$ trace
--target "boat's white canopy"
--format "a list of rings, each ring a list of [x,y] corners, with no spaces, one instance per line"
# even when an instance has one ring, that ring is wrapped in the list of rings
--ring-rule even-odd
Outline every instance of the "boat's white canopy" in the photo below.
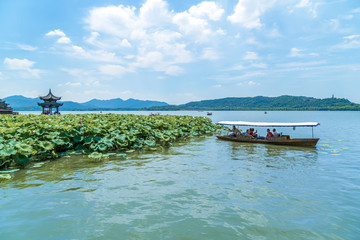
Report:
[[[220,125],[226,125],[245,126],[264,127],[315,127],[319,125],[320,125],[320,123],[314,122],[309,122],[289,123],[283,123],[263,122],[254,122],[236,121],[221,121],[217,123]]]

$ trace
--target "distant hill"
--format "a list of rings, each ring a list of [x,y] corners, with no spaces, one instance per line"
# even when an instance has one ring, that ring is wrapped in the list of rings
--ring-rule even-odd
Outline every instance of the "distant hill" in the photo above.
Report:
[[[120,109],[134,110],[156,106],[167,106],[168,104],[164,102],[157,101],[141,100],[133,99],[123,100],[119,98],[107,100],[102,100],[94,99],[83,103],[79,103],[71,101],[58,101],[64,103],[60,110],[122,110]],[[39,102],[43,102],[38,98],[28,98],[21,95],[8,96],[10,97],[2,98],[16,111],[24,111],[41,110],[41,107],[36,104]]]
[[[59,109],[62,110],[139,110],[158,111],[167,110],[171,111],[182,110],[260,110],[264,111],[277,110],[349,110],[360,111],[360,104],[353,103],[346,99],[342,98],[331,98],[319,99],[311,97],[297,96],[293,96],[283,95],[285,96],[273,97],[266,97],[262,96],[252,97],[239,97],[241,98],[232,97],[219,99],[207,100],[192,102],[180,105],[169,105],[164,102],[144,100],[139,100],[133,99],[123,100],[119,98],[106,100],[93,99],[87,102],[80,103],[69,101],[63,101],[64,105]],[[37,102],[42,102],[37,98],[29,98],[19,95],[3,98],[16,111],[29,111],[33,110],[40,111],[41,107],[37,106]]]
[[[129,109],[133,109],[146,108],[154,106],[167,106],[168,104],[164,102],[145,100],[141,100],[133,99],[131,98],[127,100],[123,100],[119,98],[115,98],[117,99],[103,100],[93,99],[82,104],[96,108],[107,108],[116,109],[120,108]]]
[[[219,99],[198,101],[176,106],[172,105],[161,107],[153,107],[146,109],[149,110],[155,111],[166,110],[262,110],[266,111],[273,110],[360,110],[360,104],[355,104],[344,98],[331,98],[319,99],[311,97],[297,96],[293,96],[283,95],[285,96],[273,97],[266,97],[262,96],[252,97],[243,97],[239,98],[233,97]]]

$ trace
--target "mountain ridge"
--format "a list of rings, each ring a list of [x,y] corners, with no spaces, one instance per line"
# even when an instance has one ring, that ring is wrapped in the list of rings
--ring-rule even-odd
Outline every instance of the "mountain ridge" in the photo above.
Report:
[[[169,105],[165,102],[146,100],[140,100],[129,98],[131,99],[123,100],[120,98],[111,99],[107,100],[100,100],[95,98],[86,102],[80,103],[72,101],[58,101],[64,104],[59,110],[112,110],[117,109],[136,110],[141,108],[145,108],[155,106],[164,106]],[[16,111],[24,111],[41,110],[41,107],[36,104],[39,102],[43,102],[38,98],[31,98],[25,97],[21,95],[15,95],[2,98]]]
[[[63,101],[64,104],[60,110],[80,110],[78,111],[87,110],[135,110],[158,111],[196,110],[259,110],[263,111],[278,110],[308,111],[317,110],[349,110],[360,111],[360,105],[352,102],[344,98],[326,98],[322,99],[311,97],[299,96],[284,95],[276,97],[257,96],[255,97],[230,97],[189,102],[184,104],[176,105],[170,105],[165,102],[146,100],[139,100],[130,98],[126,100],[119,98],[110,99],[108,100],[94,99],[81,103],[70,101]],[[14,95],[2,99],[17,111],[22,111],[41,110],[37,103],[42,101],[37,98],[28,98],[21,95]]]
[[[351,110],[360,111],[360,104],[353,103],[344,98],[328,98],[320,99],[312,97],[298,96],[283,95],[276,97],[267,97],[263,96],[249,97],[231,97],[216,99],[204,100],[191,102],[179,105],[171,105],[160,107],[152,107],[147,109],[154,111],[167,110],[240,110],[259,110],[263,111],[278,110],[296,110],[300,111],[305,110]]]

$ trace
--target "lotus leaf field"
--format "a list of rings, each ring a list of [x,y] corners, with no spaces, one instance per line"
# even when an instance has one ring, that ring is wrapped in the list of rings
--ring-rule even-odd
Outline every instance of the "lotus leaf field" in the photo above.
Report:
[[[110,155],[116,155],[120,157],[125,157],[127,153],[137,150],[145,149],[156,150],[156,146],[166,145],[170,145],[179,138],[195,136],[214,133],[219,127],[211,122],[210,118],[202,117],[161,115],[159,116],[151,116],[120,114],[68,114],[66,115],[19,115],[15,116],[9,115],[0,115],[0,168],[6,168],[10,166],[25,166],[28,162],[42,161],[57,158],[69,154],[77,153],[87,154],[90,158],[97,159],[101,159]]]

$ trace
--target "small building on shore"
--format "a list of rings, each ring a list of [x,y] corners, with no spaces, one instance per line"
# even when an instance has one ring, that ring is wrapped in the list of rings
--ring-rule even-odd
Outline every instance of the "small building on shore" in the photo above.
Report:
[[[0,114],[14,114],[13,109],[14,108],[9,107],[9,103],[8,105],[4,100],[0,99]]]
[[[45,96],[40,96],[39,98],[45,102],[41,103],[38,103],[38,105],[42,107],[42,114],[52,115],[53,114],[60,114],[59,109],[59,107],[63,105],[63,103],[58,103],[57,101],[61,99],[61,97],[56,97],[56,96],[52,94],[51,89],[49,89],[49,93]],[[53,108],[55,108],[55,110],[53,113]]]

